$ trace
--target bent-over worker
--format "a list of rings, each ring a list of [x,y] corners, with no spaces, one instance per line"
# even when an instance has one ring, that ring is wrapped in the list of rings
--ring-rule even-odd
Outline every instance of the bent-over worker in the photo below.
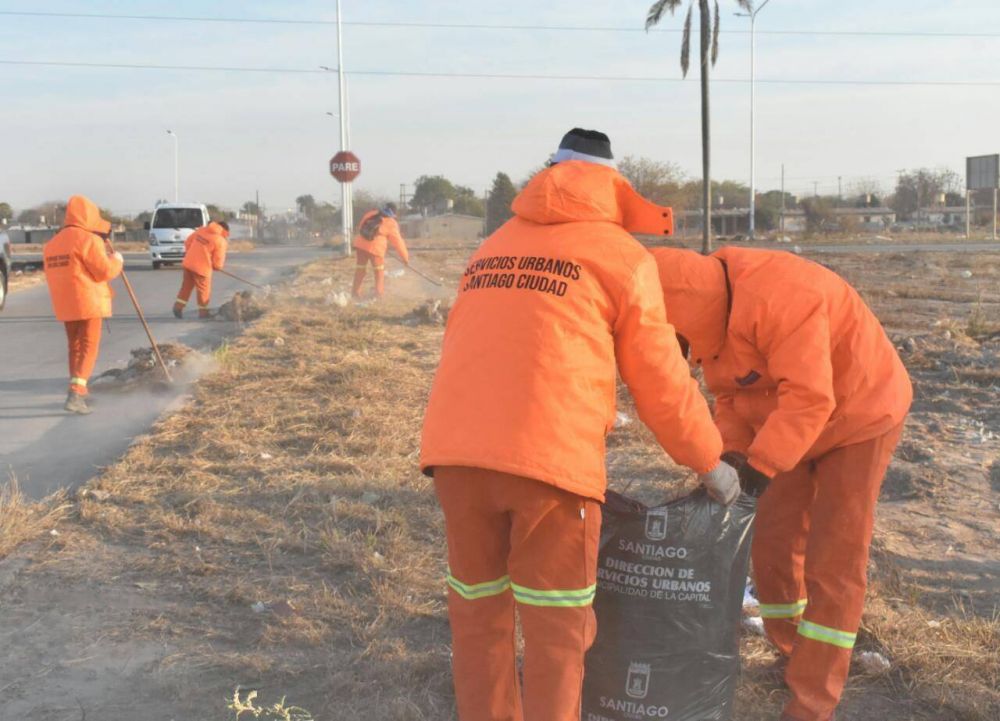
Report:
[[[913,395],[907,372],[878,320],[850,284],[822,266],[782,251],[726,248],[706,257],[689,250],[654,249],[668,312],[683,342],[689,343],[691,364],[703,368],[705,380],[715,399],[715,420],[722,434],[728,459],[740,466],[743,488],[760,497],[752,550],[755,578],[767,635],[788,659],[785,677],[792,694],[781,718],[787,721],[826,721],[832,719],[844,686],[862,614],[875,507],[883,478],[899,438]]]
[[[184,309],[193,291],[197,290],[197,300],[199,307],[199,318],[205,319],[212,317],[209,308],[211,300],[212,278],[214,271],[222,270],[225,264],[229,234],[229,224],[224,221],[214,221],[193,231],[185,241],[185,255],[182,263],[183,273],[182,284],[173,308],[173,313],[176,318],[182,318]]]
[[[373,270],[376,298],[383,298],[385,291],[384,277],[386,256],[390,246],[394,249],[404,263],[409,265],[409,253],[396,218],[397,207],[392,202],[379,209],[370,210],[363,216],[352,244],[356,252],[357,265],[353,283],[352,294],[355,299],[362,298],[361,289],[365,278],[367,265],[371,264]]]

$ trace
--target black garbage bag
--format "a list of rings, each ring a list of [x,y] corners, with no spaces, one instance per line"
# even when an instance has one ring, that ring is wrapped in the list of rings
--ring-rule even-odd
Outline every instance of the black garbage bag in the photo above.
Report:
[[[595,605],[598,628],[596,640],[586,659],[582,721],[628,721],[658,719],[673,721],[727,721],[732,718],[734,695],[739,676],[739,631],[756,500],[744,494],[729,508],[712,501],[701,488],[689,496],[663,506],[649,507],[610,491],[604,508]]]

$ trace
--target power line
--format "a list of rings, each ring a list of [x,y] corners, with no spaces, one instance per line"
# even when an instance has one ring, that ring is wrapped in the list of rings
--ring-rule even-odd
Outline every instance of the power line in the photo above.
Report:
[[[146,15],[25,11],[0,11],[0,16],[82,19],[101,19],[162,22],[202,22],[240,24],[323,26],[335,26],[337,21],[322,19],[301,19],[193,16],[169,15]],[[643,27],[601,26],[582,26],[518,24],[453,23],[407,21],[343,21],[345,25],[364,27],[376,27],[422,29],[499,30],[559,32],[598,32],[647,33]],[[964,38],[1000,38],[1000,33],[992,32],[887,31],[845,30],[811,30],[791,29],[765,30],[756,30],[757,35],[794,36]],[[677,34],[681,32],[681,28],[655,28],[648,32]],[[736,29],[721,31],[730,34],[749,34],[749,30]]]
[[[349,70],[346,74],[353,76],[470,79],[623,82],[696,83],[696,78],[657,76],[573,75],[518,73],[490,73],[381,70]],[[0,65],[106,69],[218,72],[270,73],[281,74],[324,74],[331,71],[321,69],[255,66],[215,66],[136,63],[106,63],[71,61],[0,59]],[[756,78],[756,84],[791,85],[893,86],[912,87],[1000,87],[1000,80],[965,81],[909,80],[876,80],[780,78]],[[713,82],[728,84],[749,84],[749,78],[713,78]]]

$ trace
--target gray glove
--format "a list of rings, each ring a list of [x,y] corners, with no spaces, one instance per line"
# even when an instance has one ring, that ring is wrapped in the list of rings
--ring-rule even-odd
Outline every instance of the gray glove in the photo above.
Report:
[[[707,473],[699,475],[699,480],[709,494],[715,501],[728,506],[738,498],[740,491],[739,475],[736,469],[724,461],[720,461],[716,467]]]

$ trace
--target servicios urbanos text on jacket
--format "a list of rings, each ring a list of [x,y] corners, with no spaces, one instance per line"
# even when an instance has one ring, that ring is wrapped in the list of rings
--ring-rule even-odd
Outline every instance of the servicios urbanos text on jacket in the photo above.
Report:
[[[195,230],[189,235],[185,242],[185,255],[182,263],[182,267],[200,276],[210,277],[214,270],[221,270],[224,266],[226,258],[228,232],[219,224],[215,222],[210,223]]]
[[[614,168],[578,161],[559,163],[537,174],[512,204],[515,216],[484,242],[469,262],[447,325],[440,364],[432,388],[423,429],[421,466],[428,474],[437,465],[480,467],[533,478],[582,496],[603,500],[606,487],[605,438],[615,420],[616,365],[636,402],[640,417],[674,460],[702,474],[716,466],[722,449],[720,434],[681,354],[674,331],[667,321],[654,259],[627,231],[664,234],[672,213],[643,199]]]
[[[108,283],[121,273],[123,265],[120,256],[108,253],[102,236],[110,232],[110,223],[102,218],[96,205],[85,196],[73,196],[68,201],[63,228],[43,246],[44,268],[56,319],[62,322],[111,317],[113,292]]]
[[[715,417],[728,450],[746,454],[752,467],[771,477],[837,448],[873,439],[891,430],[903,420],[912,402],[912,387],[906,370],[877,318],[854,289],[838,275],[820,265],[785,252],[725,247],[708,257],[689,251],[663,248],[654,251],[667,305],[679,333],[690,342],[691,363],[702,367],[708,387],[715,397]]]

